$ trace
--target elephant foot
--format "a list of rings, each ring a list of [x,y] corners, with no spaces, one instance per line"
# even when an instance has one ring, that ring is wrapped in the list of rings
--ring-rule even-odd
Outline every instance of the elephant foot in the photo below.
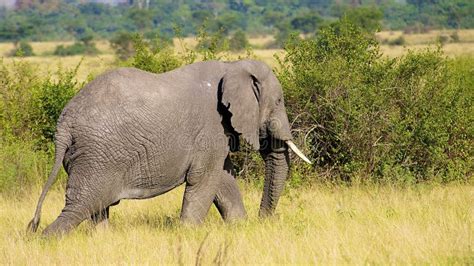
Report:
[[[47,237],[54,236],[61,236],[66,234],[69,232],[82,222],[85,218],[81,218],[78,216],[65,216],[63,211],[58,218],[44,230],[42,234]]]

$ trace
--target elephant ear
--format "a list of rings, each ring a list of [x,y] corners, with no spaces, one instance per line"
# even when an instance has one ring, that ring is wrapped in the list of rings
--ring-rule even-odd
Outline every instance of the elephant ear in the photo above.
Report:
[[[259,143],[259,136],[258,132],[259,126],[259,110],[260,84],[256,77],[252,75],[247,71],[242,69],[228,71],[222,79],[221,96],[221,102],[230,114],[231,125],[236,132],[242,135],[245,140],[255,149],[258,150],[260,146]]]

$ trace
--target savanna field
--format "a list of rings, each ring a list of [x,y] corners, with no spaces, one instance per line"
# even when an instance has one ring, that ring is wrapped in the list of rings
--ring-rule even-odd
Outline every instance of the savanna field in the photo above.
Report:
[[[25,233],[25,228],[34,211],[39,189],[16,199],[2,195],[0,199],[1,215],[1,260],[3,264],[130,264],[278,264],[282,263],[309,264],[441,264],[467,265],[473,263],[474,219],[472,203],[474,196],[474,187],[465,185],[423,185],[405,188],[386,186],[358,186],[352,187],[316,185],[300,188],[287,189],[279,204],[276,217],[263,221],[257,219],[258,205],[261,195],[261,190],[247,184],[241,183],[245,206],[249,215],[248,220],[234,224],[224,224],[213,206],[204,225],[196,227],[183,226],[178,221],[184,187],[150,200],[136,201],[123,201],[111,210],[111,219],[108,227],[93,228],[89,222],[84,222],[74,233],[59,239],[46,239]],[[54,220],[64,205],[63,190],[51,191],[43,210],[42,228]]]
[[[7,57],[14,45],[0,43],[1,67],[0,125],[2,130],[0,157],[0,264],[77,265],[96,264],[394,264],[474,265],[474,203],[473,152],[474,30],[459,30],[459,42],[434,45],[440,35],[451,35],[452,31],[442,30],[424,34],[405,34],[401,32],[381,32],[376,35],[378,44],[349,28],[340,39],[329,30],[321,38],[331,44],[321,50],[321,42],[299,42],[287,49],[264,49],[272,37],[249,38],[253,51],[221,54],[215,51],[197,54],[194,60],[252,58],[263,60],[274,68],[283,86],[296,140],[315,161],[314,169],[295,160],[285,191],[280,200],[275,217],[263,220],[258,218],[258,209],[262,192],[263,162],[254,154],[236,154],[240,184],[248,220],[226,225],[213,206],[203,226],[186,226],[179,221],[184,186],[150,200],[134,201],[126,200],[111,208],[110,223],[95,228],[87,220],[68,236],[48,239],[26,232],[26,226],[33,216],[42,185],[52,165],[52,136],[55,120],[65,103],[86,82],[104,71],[125,65],[160,72],[186,63],[197,41],[191,37],[174,41],[174,58],[145,48],[127,61],[118,61],[107,41],[96,41],[100,53],[96,55],[58,57],[51,54],[59,42],[31,42],[37,56],[20,58]],[[64,205],[65,174],[63,172],[44,202],[40,230],[55,219]],[[386,44],[404,35],[403,46]]]

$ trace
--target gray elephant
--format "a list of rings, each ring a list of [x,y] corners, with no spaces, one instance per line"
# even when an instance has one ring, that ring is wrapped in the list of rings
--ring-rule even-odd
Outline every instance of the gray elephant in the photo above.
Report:
[[[38,229],[42,204],[48,191],[54,182],[62,163],[68,175],[65,206],[57,219],[43,231],[45,235],[66,233],[88,218],[97,223],[108,220],[109,208],[123,199],[146,199],[165,193],[182,184],[186,184],[180,219],[193,224],[202,222],[213,202],[224,220],[229,221],[245,217],[246,213],[236,181],[232,174],[232,164],[229,158],[229,152],[239,149],[239,136],[260,152],[266,164],[264,188],[259,214],[263,217],[273,214],[283,188],[289,167],[288,147],[305,160],[309,162],[291,141],[292,137],[283,99],[281,86],[270,68],[262,62],[249,60],[233,62],[211,61],[196,63],[162,74],[154,74],[131,68],[121,68],[101,75],[84,87],[65,107],[58,121],[55,142],[56,149],[54,166],[42,191],[34,217],[27,227],[34,232]]]

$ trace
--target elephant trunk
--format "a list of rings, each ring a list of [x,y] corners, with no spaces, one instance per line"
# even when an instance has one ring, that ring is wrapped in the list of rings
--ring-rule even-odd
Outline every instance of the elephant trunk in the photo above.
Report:
[[[265,177],[263,195],[261,201],[259,213],[259,217],[264,217],[272,215],[276,207],[281,194],[284,188],[286,179],[288,174],[289,166],[289,155],[288,150],[286,147],[285,150],[281,152],[272,151],[268,153],[261,153],[265,161]]]
[[[283,105],[282,108],[274,112],[267,129],[268,134],[261,144],[261,154],[265,162],[265,171],[264,188],[259,213],[260,218],[272,215],[276,208],[279,199],[283,191],[289,170],[290,159],[288,147],[284,142],[292,140],[288,119]]]
[[[290,161],[289,148],[306,162],[311,164],[310,160],[301,152],[291,140],[292,138],[288,119],[284,107],[278,111],[280,112],[275,112],[271,120],[268,130],[269,133],[261,143],[261,154],[265,162],[265,172],[264,189],[259,212],[259,217],[265,217],[273,214],[276,208],[279,199],[284,188],[286,179],[288,174]]]

